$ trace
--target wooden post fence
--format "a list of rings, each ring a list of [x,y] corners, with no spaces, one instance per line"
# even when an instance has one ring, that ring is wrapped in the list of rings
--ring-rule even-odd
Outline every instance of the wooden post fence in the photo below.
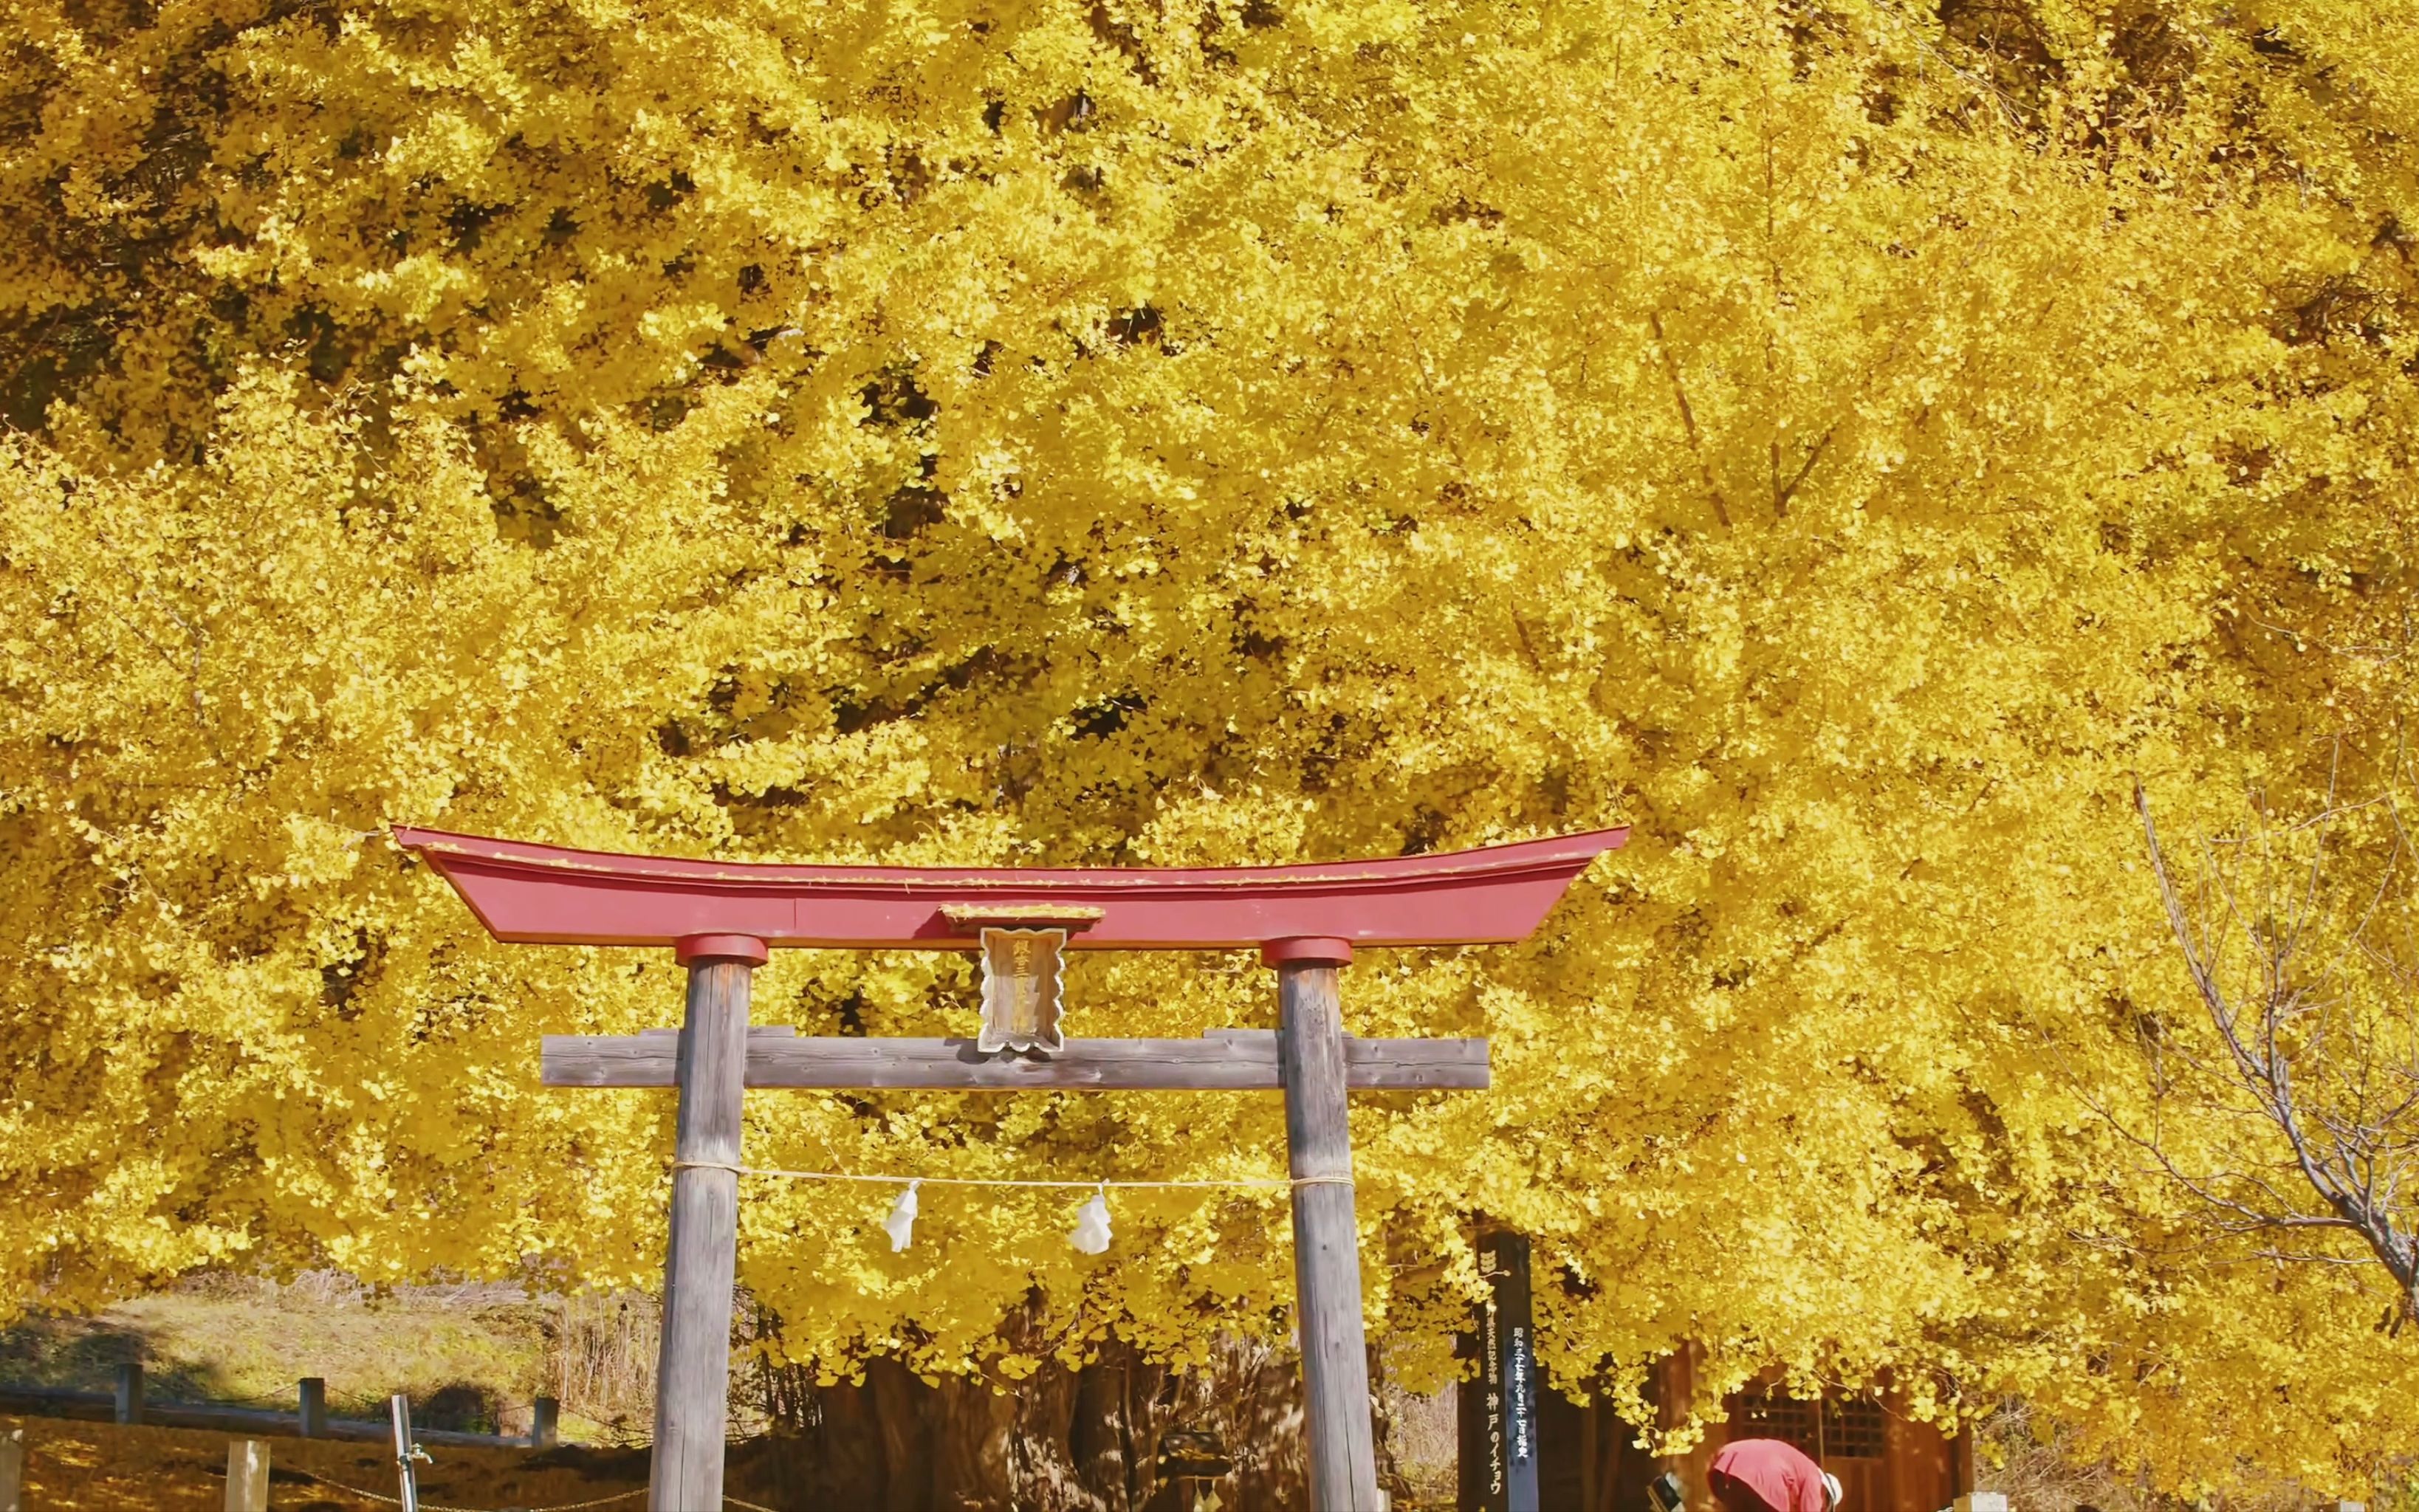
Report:
[[[1283,1088],[1286,1111],[1313,1512],[1381,1512],[1367,1378],[1347,1103],[1349,1090],[1484,1088],[1489,1077],[1484,1040],[1359,1041],[1344,1033],[1337,973],[1358,948],[1505,943],[1526,937],[1590,860],[1626,839],[1616,829],[1451,855],[1276,868],[1077,871],[744,865],[605,854],[401,827],[394,837],[445,875],[496,938],[516,943],[670,947],[688,973],[686,1021],[677,1035],[545,1038],[542,1080],[550,1087],[676,1087],[679,1092],[650,1502],[651,1512],[695,1512],[720,1506],[744,1088],[1120,1091]],[[818,1039],[747,1025],[750,975],[772,946],[971,951],[982,963],[983,1028],[977,1040]],[[1279,1031],[1211,1029],[1197,1040],[1076,1040],[1059,1033],[1064,949],[1256,949],[1278,973]]]
[[[224,1512],[269,1512],[270,1469],[270,1448],[266,1442],[254,1439],[235,1439],[228,1443],[227,1479],[224,1499]]]
[[[139,1425],[144,1419],[145,1396],[144,1367],[138,1363],[122,1363],[116,1368],[115,1393],[115,1422],[123,1425]]]
[[[328,1434],[325,1385],[324,1378],[301,1378],[298,1384],[298,1431],[301,1438],[323,1438]]]
[[[25,1453],[23,1429],[11,1429],[5,1437],[0,1437],[0,1512],[23,1512],[23,1493]]]

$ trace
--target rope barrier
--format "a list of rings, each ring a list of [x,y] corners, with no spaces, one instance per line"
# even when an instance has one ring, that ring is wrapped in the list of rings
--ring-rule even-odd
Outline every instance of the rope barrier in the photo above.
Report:
[[[577,1512],[580,1509],[599,1507],[645,1496],[648,1489],[644,1487],[603,1497],[568,1504],[559,1504],[542,1507],[472,1508],[450,1506],[424,1500],[417,1503],[422,1512]],[[399,1498],[354,1487],[305,1470],[296,1470],[313,1482],[369,1502],[393,1506],[403,1505]],[[726,1503],[755,1512],[771,1511],[726,1497]]]
[[[1317,1175],[1290,1178],[1177,1180],[1097,1180],[915,1177],[894,1175],[809,1171],[747,1166],[724,1162],[674,1160],[670,1169],[710,1169],[731,1171],[733,1175],[880,1184],[1093,1190],[1102,1189],[1206,1189],[1227,1188],[1288,1189],[1312,1185],[1352,1185],[1355,1179],[1348,1175]]]
[[[599,1507],[645,1496],[649,1489],[640,1488],[601,1498],[541,1507],[485,1508],[462,1508],[424,1501],[418,1503],[423,1512],[578,1512],[582,1509]],[[402,1505],[398,1498],[350,1486],[307,1471],[299,1471],[313,1482],[363,1500],[389,1505]],[[742,1512],[775,1512],[770,1508],[727,1494],[723,1499],[724,1507]]]

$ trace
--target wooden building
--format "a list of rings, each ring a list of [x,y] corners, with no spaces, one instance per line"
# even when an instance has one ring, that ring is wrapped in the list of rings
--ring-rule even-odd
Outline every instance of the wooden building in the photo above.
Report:
[[[1705,1471],[1717,1448],[1733,1439],[1773,1438],[1795,1443],[1842,1483],[1842,1512],[1940,1512],[1971,1488],[1970,1445],[1963,1436],[1953,1439],[1908,1415],[1892,1392],[1830,1396],[1818,1402],[1795,1400],[1771,1388],[1756,1388],[1728,1399],[1728,1416],[1690,1456],[1658,1460],[1634,1446],[1636,1431],[1599,1402],[1581,1408],[1542,1383],[1536,1393],[1540,1512],[1653,1512],[1647,1483],[1667,1469],[1677,1473],[1688,1494],[1688,1512],[1718,1512],[1706,1489]],[[1686,1401],[1690,1394],[1690,1361],[1679,1356],[1665,1362],[1652,1384],[1658,1402]],[[1461,1508],[1475,1512],[1487,1506],[1471,1469],[1480,1462],[1469,1420],[1465,1418]]]

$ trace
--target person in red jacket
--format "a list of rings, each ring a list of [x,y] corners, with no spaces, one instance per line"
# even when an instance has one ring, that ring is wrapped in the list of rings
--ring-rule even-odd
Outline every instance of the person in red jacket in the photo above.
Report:
[[[1841,1494],[1839,1481],[1822,1471],[1815,1461],[1789,1443],[1769,1439],[1734,1440],[1718,1450],[1708,1472],[1708,1488],[1726,1512],[1837,1512]]]

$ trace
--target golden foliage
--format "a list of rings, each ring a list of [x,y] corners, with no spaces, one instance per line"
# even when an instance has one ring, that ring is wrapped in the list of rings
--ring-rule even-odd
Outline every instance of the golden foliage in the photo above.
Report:
[[[23,0],[0,20],[0,363],[14,426],[0,464],[1,1307],[87,1304],[199,1264],[338,1265],[374,1279],[547,1264],[598,1286],[645,1280],[660,1247],[665,1101],[536,1090],[536,1036],[670,1023],[680,993],[668,959],[496,947],[377,830],[398,820],[609,848],[788,858],[1199,864],[1385,854],[1631,821],[1638,835],[1522,949],[1365,957],[1346,980],[1356,1030],[1494,1036],[1494,1093],[1370,1103],[1355,1113],[1371,1316],[1415,1381],[1445,1370],[1477,1212],[1537,1235],[1550,1368],[1628,1395],[1654,1355],[1702,1339],[1709,1390],[1766,1365],[1859,1380],[1887,1367],[1941,1412],[2006,1393],[2177,1484],[2231,1474],[2241,1458],[2348,1488],[2395,1438],[2412,1371],[2361,1275],[2169,1252],[2178,1212],[2072,1093],[2134,1076],[2135,1016],[2180,999],[2126,798],[2138,770],[2181,825],[2245,780],[2306,790],[2321,736],[2390,731],[2404,703],[2415,38],[2406,5],[1949,0],[1933,15],[1894,3],[905,2]],[[1290,1288],[1277,1205],[1254,1196],[1120,1196],[1116,1246],[1097,1261],[1066,1246],[1069,1202],[927,1191],[917,1247],[888,1254],[882,1194],[753,1184],[743,1211],[743,1276],[832,1370],[874,1349],[1013,1378],[992,1324],[1038,1285],[1071,1354],[1111,1328],[1179,1356],[1275,1317]],[[753,1161],[912,1173],[1266,1174],[1283,1138],[1272,1098],[760,1097],[748,1110]],[[797,953],[760,974],[758,1021],[889,1034],[972,1025],[961,962]],[[1077,1033],[1184,1033],[1273,1013],[1249,962],[1083,959],[1070,975]]]

